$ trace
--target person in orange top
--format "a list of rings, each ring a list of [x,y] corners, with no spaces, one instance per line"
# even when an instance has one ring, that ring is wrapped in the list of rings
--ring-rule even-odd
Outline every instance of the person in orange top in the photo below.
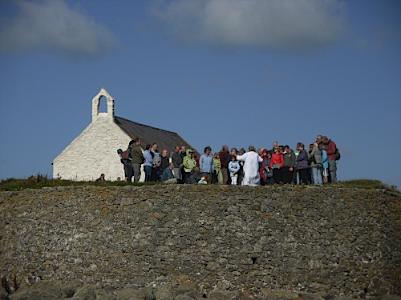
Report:
[[[270,163],[270,167],[273,171],[273,178],[275,183],[282,183],[282,168],[284,165],[284,158],[281,150],[280,147],[275,147],[272,156]]]

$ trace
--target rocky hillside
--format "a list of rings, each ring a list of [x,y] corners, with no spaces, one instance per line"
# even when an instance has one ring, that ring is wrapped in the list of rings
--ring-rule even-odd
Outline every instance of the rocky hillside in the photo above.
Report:
[[[2,280],[0,299],[143,299],[274,299],[347,297],[374,298],[388,294],[401,296],[401,198],[399,194],[382,189],[296,187],[260,187],[256,188],[211,186],[154,185],[150,186],[100,187],[92,186],[59,187],[0,192],[0,269]]]

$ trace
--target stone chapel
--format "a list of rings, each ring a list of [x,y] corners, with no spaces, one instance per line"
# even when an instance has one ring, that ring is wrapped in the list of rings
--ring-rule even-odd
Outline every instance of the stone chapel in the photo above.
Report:
[[[157,143],[159,147],[159,151],[166,149],[171,153],[177,145],[191,147],[181,136],[176,133],[131,121],[127,119],[115,116],[115,103],[114,99],[103,87],[99,92],[92,100],[92,122],[53,160],[53,177],[62,179],[90,181],[94,180],[104,173],[106,180],[124,180],[124,175],[123,166],[117,153],[117,149],[126,150],[129,142],[134,138],[140,138],[142,149],[147,144]],[[107,106],[107,112],[99,112],[100,102],[105,99]]]

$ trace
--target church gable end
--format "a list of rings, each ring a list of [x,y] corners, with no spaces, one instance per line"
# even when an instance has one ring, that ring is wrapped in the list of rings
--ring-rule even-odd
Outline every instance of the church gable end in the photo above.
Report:
[[[119,177],[123,179],[124,175],[116,150],[119,148],[126,148],[131,138],[118,126],[114,123],[114,100],[105,89],[101,89],[99,93],[92,99],[92,121],[86,129],[66,147],[62,153],[54,160],[53,167],[53,177],[58,178],[74,180],[93,180],[99,177],[101,173],[105,173],[106,179],[115,180]],[[99,112],[99,103],[105,98],[107,105],[107,112]]]
[[[104,173],[107,180],[115,180],[124,178],[123,168],[117,153],[117,149],[126,149],[130,140],[134,138],[140,138],[143,146],[154,142],[158,144],[160,149],[167,149],[171,152],[176,145],[191,147],[188,143],[176,133],[134,122],[114,115],[114,99],[105,89],[101,89],[97,95],[92,100],[92,121],[86,129],[76,138],[56,157],[53,163],[53,177],[58,178],[74,180],[93,180],[99,177],[101,173]],[[107,112],[99,112],[100,101],[106,100],[107,108]]]

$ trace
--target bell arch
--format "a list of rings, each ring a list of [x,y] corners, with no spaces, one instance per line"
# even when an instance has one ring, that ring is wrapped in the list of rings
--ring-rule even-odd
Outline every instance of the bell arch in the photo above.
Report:
[[[101,89],[97,95],[92,99],[92,122],[96,121],[100,116],[102,117],[106,117],[109,119],[113,120],[114,118],[114,98],[103,88],[101,88]],[[107,106],[107,112],[101,112],[99,111],[100,107],[100,101],[103,96],[106,100]]]

